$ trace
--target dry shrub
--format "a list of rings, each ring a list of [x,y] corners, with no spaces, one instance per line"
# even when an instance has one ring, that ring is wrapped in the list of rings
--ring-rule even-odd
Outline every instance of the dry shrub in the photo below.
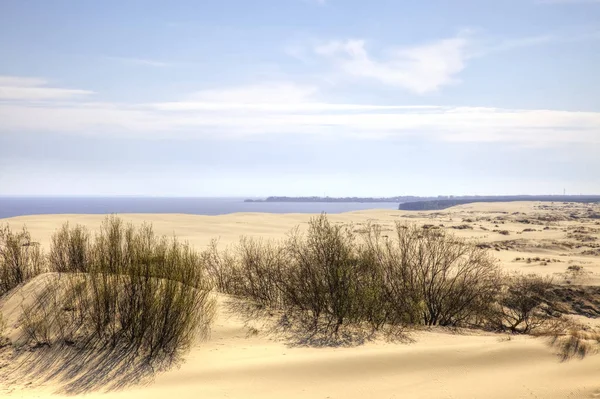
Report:
[[[374,331],[387,326],[401,327],[414,325],[481,326],[487,322],[500,289],[499,267],[486,251],[442,231],[398,224],[395,236],[390,238],[381,234],[381,227],[368,224],[360,236],[356,236],[351,225],[333,225],[324,214],[310,220],[308,231],[303,234],[294,229],[283,244],[243,239],[235,249],[219,253],[214,246],[203,256],[214,279],[224,292],[248,299],[258,304],[282,311],[287,322],[299,323],[314,330],[325,331],[337,336],[341,327],[368,325]]]
[[[518,275],[507,278],[502,294],[498,302],[499,308],[499,318],[497,321],[498,328],[503,330],[507,329],[514,333],[530,333],[535,329],[541,327],[553,318],[541,308],[546,302],[548,297],[547,292],[552,287],[552,283],[551,279],[531,274],[532,275]]]
[[[488,316],[491,308],[496,299],[500,283],[500,274],[498,265],[485,249],[480,248],[443,231],[421,230],[414,226],[397,224],[397,246],[396,257],[401,259],[401,267],[406,269],[404,278],[408,286],[416,290],[415,297],[421,303],[422,323],[426,325],[458,326],[467,325],[481,325]]]
[[[281,305],[281,285],[282,279],[281,273],[288,261],[285,250],[274,243],[270,242],[243,237],[236,249],[237,255],[237,259],[239,260],[237,272],[236,294],[247,298],[251,298],[260,305],[277,307]]]
[[[326,328],[337,334],[340,326],[346,323],[353,324],[362,321],[362,309],[364,302],[361,297],[368,287],[361,273],[361,263],[356,250],[356,241],[352,226],[332,225],[324,214],[311,220],[307,234],[302,234],[296,229],[290,235],[285,247],[289,257],[287,264],[281,275],[281,288],[284,308],[290,313],[303,313],[309,315],[310,322],[317,327],[320,317],[326,321]]]
[[[98,234],[90,244],[77,238],[79,249],[85,248],[84,257],[64,257],[73,252],[65,251],[73,242],[73,237],[85,237],[79,228],[71,230],[66,226],[54,236],[52,241],[53,265],[60,265],[60,271],[87,271],[83,273],[62,273],[39,294],[32,305],[24,309],[24,330],[34,343],[51,345],[55,343],[109,345],[113,348],[119,346],[136,353],[140,353],[152,358],[163,356],[175,356],[189,347],[198,333],[206,333],[214,310],[214,302],[210,295],[211,287],[202,269],[200,256],[187,244],[155,235],[150,225],[145,225],[136,230],[132,225],[125,226],[119,217],[111,216],[104,221]],[[80,259],[85,259],[85,263],[78,263]]]
[[[90,261],[91,252],[90,241],[90,235],[85,227],[78,225],[71,229],[67,222],[51,237],[51,249],[48,257],[51,270],[59,272],[86,272]]]
[[[234,258],[229,251],[219,251],[218,246],[218,241],[214,239],[210,243],[208,249],[201,254],[204,267],[214,287],[221,292],[231,294],[235,294],[238,279],[236,269],[237,264]]]
[[[44,271],[45,265],[43,253],[40,248],[38,243],[32,241],[30,234],[24,226],[20,232],[14,233],[8,225],[0,226],[0,297],[18,285],[28,280]]]

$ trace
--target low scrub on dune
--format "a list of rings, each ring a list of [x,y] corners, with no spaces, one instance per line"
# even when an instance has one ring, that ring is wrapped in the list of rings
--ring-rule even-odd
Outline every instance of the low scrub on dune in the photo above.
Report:
[[[556,310],[549,292],[553,285],[550,279],[534,275],[507,275],[502,273],[497,262],[486,249],[439,229],[422,228],[416,225],[397,223],[394,232],[383,234],[380,226],[369,224],[356,233],[352,225],[332,224],[324,214],[311,220],[305,233],[295,228],[284,241],[278,242],[242,238],[238,244],[219,251],[215,241],[203,255],[206,269],[220,291],[246,300],[262,309],[281,313],[283,324],[296,329],[338,338],[340,329],[373,333],[380,330],[401,332],[406,328],[421,326],[439,326],[477,328],[514,333],[550,335],[566,331],[568,324]]]
[[[71,228],[66,224],[53,236],[49,259],[49,269],[60,273],[37,294],[36,300],[23,311],[23,329],[30,341],[36,345],[66,344],[71,345],[94,345],[118,347],[153,358],[159,356],[174,356],[189,347],[197,335],[207,331],[213,313],[214,301],[211,296],[211,286],[202,269],[201,257],[187,244],[155,235],[150,224],[137,229],[112,215],[105,220],[96,236],[92,239],[86,230],[79,226]]]
[[[422,228],[411,225],[397,224],[393,236],[382,235],[380,226],[368,225],[359,236],[354,233],[351,225],[336,225],[331,223],[324,214],[311,220],[306,234],[295,229],[284,242],[279,243],[242,239],[238,246],[219,253],[215,246],[204,257],[211,275],[223,292],[248,299],[257,304],[282,311],[286,320],[298,320],[306,327],[314,330],[321,329],[337,337],[341,326],[369,326],[372,331],[391,326],[400,328],[419,325],[464,326],[489,327],[497,308],[503,280],[497,263],[485,250],[443,231]]]
[[[338,338],[349,331],[370,334],[379,331],[401,332],[406,328],[421,326],[465,327],[527,334],[547,332],[548,336],[566,331],[548,294],[553,282],[538,276],[508,276],[501,273],[498,263],[485,249],[443,230],[398,223],[391,233],[374,224],[367,224],[358,232],[350,224],[334,224],[324,214],[311,219],[306,230],[293,229],[285,240],[271,241],[244,237],[235,245],[222,250],[214,240],[203,253],[196,253],[188,244],[156,235],[150,224],[135,228],[114,216],[107,217],[98,232],[92,236],[84,227],[64,225],[52,237],[48,257],[44,256],[25,231],[15,234],[7,228],[0,233],[1,294],[45,270],[55,273],[23,310],[22,325],[24,334],[30,345],[47,346],[62,345],[125,348],[130,352],[150,357],[174,356],[188,348],[195,338],[208,331],[214,309],[213,289],[245,300],[257,309],[280,315],[281,325],[322,336]]]

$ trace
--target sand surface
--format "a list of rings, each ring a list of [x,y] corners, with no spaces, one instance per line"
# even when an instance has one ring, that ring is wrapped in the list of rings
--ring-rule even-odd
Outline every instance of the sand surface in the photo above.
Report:
[[[381,339],[351,348],[317,348],[295,347],[257,327],[252,335],[240,316],[228,311],[225,297],[220,295],[217,316],[210,339],[194,346],[179,366],[157,374],[152,382],[106,393],[92,392],[87,398],[424,398],[600,398],[600,354],[562,362],[546,339],[475,332],[453,333],[440,328],[411,333],[412,342],[389,342]],[[460,236],[472,238],[488,246],[506,270],[546,274],[565,282],[599,284],[600,258],[597,253],[600,236],[600,219],[594,218],[600,211],[597,205],[518,202],[514,203],[471,204],[434,212],[410,212],[383,210],[361,211],[329,216],[333,222],[353,222],[357,228],[370,221],[390,226],[397,221],[441,225]],[[218,216],[127,214],[123,218],[134,223],[151,222],[158,233],[178,236],[201,250],[214,238],[220,238],[220,245],[234,244],[242,235],[277,239],[282,238],[294,225],[304,229],[311,215],[237,214]],[[34,238],[47,248],[52,233],[65,221],[97,229],[104,215],[44,215],[2,219],[18,229],[25,223]],[[13,374],[0,381],[0,397],[48,397],[60,392],[61,384],[50,381],[39,387],[34,379],[24,380]],[[572,265],[582,266],[584,273],[570,275],[567,268]],[[5,301],[0,307],[3,313],[11,313]],[[0,370],[6,366],[0,358]]]

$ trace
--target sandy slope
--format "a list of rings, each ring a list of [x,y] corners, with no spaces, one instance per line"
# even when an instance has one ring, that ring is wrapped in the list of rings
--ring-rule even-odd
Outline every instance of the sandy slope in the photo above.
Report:
[[[344,398],[585,398],[600,397],[600,355],[560,362],[544,340],[518,336],[508,340],[505,336],[489,334],[455,335],[439,331],[413,333],[414,343],[390,343],[379,341],[352,348],[292,348],[261,333],[249,337],[242,321],[224,311],[222,306],[209,342],[200,343],[188,354],[182,366],[157,376],[152,384],[113,392],[87,394],[87,398]],[[5,386],[0,392],[1,397],[49,397],[59,387],[50,384],[34,390],[23,389],[26,380],[17,385]]]
[[[583,398],[600,397],[600,355],[560,362],[553,349],[542,339],[516,336],[507,341],[506,336],[480,333],[453,334],[440,330],[413,333],[414,343],[371,342],[355,348],[311,348],[291,347],[260,330],[257,335],[250,335],[239,317],[227,312],[221,296],[217,319],[210,339],[197,345],[190,351],[181,367],[157,375],[153,383],[106,394],[92,393],[85,397],[134,398],[383,398]],[[515,220],[526,216],[532,220],[541,215],[566,215],[575,211],[567,206],[544,210],[534,203],[511,203],[507,204],[471,204],[440,212],[414,213],[384,210],[356,212],[330,216],[334,222],[354,222],[357,226],[370,220],[390,225],[397,220],[448,226],[471,225],[473,229],[453,230],[458,235],[476,238],[483,242],[502,245],[505,240],[522,240],[518,246],[499,250],[492,249],[507,269],[561,275],[569,264],[583,265],[590,274],[584,277],[586,281],[595,282],[600,262],[597,257],[580,254],[588,247],[568,248],[560,243],[575,239],[566,236],[576,229],[585,230],[590,237],[600,237],[591,229],[599,228],[594,219],[553,221],[542,224],[524,224]],[[150,220],[158,233],[175,234],[200,248],[208,244],[211,238],[220,237],[222,244],[233,243],[242,235],[281,238],[294,225],[304,226],[310,215],[235,214],[223,216],[158,215],[121,215],[136,224]],[[12,218],[7,221],[16,228],[26,223],[33,236],[46,246],[53,231],[65,220],[97,228],[103,216],[91,215],[51,215]],[[29,381],[8,379],[0,384],[0,397],[46,397],[60,388],[51,384],[34,389],[24,387]],[[537,257],[558,259],[543,266],[540,261],[515,262],[514,257]],[[496,224],[510,232],[508,236],[492,231]],[[528,227],[538,231],[521,232]],[[582,205],[578,212],[588,211]]]

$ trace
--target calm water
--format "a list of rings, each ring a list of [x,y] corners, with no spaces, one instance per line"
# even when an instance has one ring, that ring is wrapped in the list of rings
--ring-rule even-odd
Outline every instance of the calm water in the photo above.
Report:
[[[397,209],[399,203],[245,203],[243,198],[155,198],[133,197],[124,198],[112,197],[105,198],[99,197],[53,197],[49,198],[41,197],[0,197],[0,218],[4,218],[23,215],[44,214],[94,214],[117,213],[179,213],[205,215],[216,215],[240,212],[297,213],[340,213],[349,211],[369,209]]]

